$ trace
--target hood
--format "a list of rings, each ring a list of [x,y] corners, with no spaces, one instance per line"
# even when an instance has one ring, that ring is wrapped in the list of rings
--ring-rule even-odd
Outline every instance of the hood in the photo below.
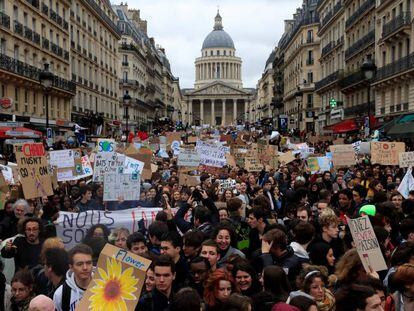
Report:
[[[309,258],[309,256],[307,252],[303,247],[303,246],[296,242],[293,242],[289,245],[291,246],[293,250],[295,255],[300,258],[310,259]]]
[[[302,291],[298,290],[299,291],[294,291],[290,293],[289,297],[289,301],[295,297],[299,296],[303,296],[308,298],[314,300],[313,296],[310,295]]]
[[[78,286],[76,283],[74,273],[73,271],[69,269],[66,274],[66,281],[69,286],[72,290],[72,294],[75,293],[75,297],[73,298],[79,299],[83,296],[84,290],[78,287]],[[92,279],[96,269],[97,268],[93,267],[92,274]]]

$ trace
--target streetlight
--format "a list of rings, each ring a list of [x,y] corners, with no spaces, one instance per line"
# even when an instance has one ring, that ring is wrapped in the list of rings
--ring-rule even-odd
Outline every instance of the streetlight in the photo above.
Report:
[[[299,138],[300,136],[300,123],[299,119],[300,113],[301,104],[303,99],[303,94],[298,85],[297,90],[294,95],[296,100],[298,110],[297,117],[297,126],[299,134]]]
[[[361,66],[361,71],[363,72],[364,76],[368,82],[367,91],[368,91],[367,95],[368,107],[368,131],[366,132],[366,136],[370,136],[371,126],[371,108],[370,91],[370,87],[372,79],[375,77],[377,67],[371,58],[367,58]]]
[[[44,93],[46,97],[46,102],[45,106],[46,114],[46,132],[48,131],[49,125],[49,110],[48,95],[52,86],[54,75],[50,72],[48,63],[44,63],[44,70],[39,72],[39,80],[44,90]]]
[[[129,105],[131,100],[131,96],[129,95],[127,89],[123,97],[123,104],[125,109],[126,127],[126,139],[128,142],[129,131],[128,127],[129,111]]]

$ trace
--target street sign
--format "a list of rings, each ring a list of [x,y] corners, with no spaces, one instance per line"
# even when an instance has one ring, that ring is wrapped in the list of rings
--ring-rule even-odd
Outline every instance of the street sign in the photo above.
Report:
[[[337,100],[335,98],[331,98],[329,104],[330,102],[330,107],[332,108],[336,108],[337,106]]]

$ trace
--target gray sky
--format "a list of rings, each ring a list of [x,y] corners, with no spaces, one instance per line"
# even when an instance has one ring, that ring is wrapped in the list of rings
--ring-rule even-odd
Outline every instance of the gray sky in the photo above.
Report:
[[[129,0],[128,4],[129,8],[140,9],[142,19],[148,20],[148,35],[155,37],[155,42],[165,48],[167,56],[171,64],[173,75],[180,77],[180,87],[185,88],[193,87],[194,79],[194,64],[195,58],[200,56],[202,43],[207,34],[213,29],[214,18],[219,5],[222,18],[224,30],[229,33],[235,43],[236,53],[243,61],[242,76],[245,87],[255,87],[263,71],[266,60],[282,35],[284,26],[284,20],[291,18],[296,8],[300,6],[303,0],[166,0]],[[119,4],[121,0],[116,0]]]

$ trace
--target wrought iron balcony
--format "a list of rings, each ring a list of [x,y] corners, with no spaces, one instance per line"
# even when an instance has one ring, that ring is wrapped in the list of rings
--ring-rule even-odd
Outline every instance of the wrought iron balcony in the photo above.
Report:
[[[313,15],[313,16],[300,19],[296,23],[293,27],[292,31],[284,38],[283,39],[281,43],[281,48],[285,47],[297,33],[300,28],[301,27],[305,25],[311,25],[309,24],[319,23],[320,20],[318,15]]]
[[[23,25],[19,22],[18,21],[14,21],[14,32],[19,35],[23,36]]]
[[[60,25],[62,25],[63,21],[63,18],[59,15],[57,13],[56,22]]]
[[[7,56],[3,54],[0,54],[0,69],[10,72],[15,74],[35,81],[39,83],[39,74],[41,70],[35,67],[22,62],[15,59]],[[52,86],[59,89],[75,94],[76,92],[76,85],[69,81],[60,77],[54,76],[53,79]]]
[[[128,66],[129,63],[124,61],[122,62],[122,66]]]
[[[405,26],[410,27],[411,25],[411,12],[407,11],[409,12],[403,12],[384,25],[383,24],[382,34],[382,38],[385,38],[391,34],[404,27]]]
[[[63,20],[63,27],[66,31],[67,30],[69,29],[69,25],[67,21],[65,20]]]
[[[4,13],[2,12],[0,12],[0,26],[4,27],[9,29],[10,27],[10,17]]]
[[[27,0],[28,4],[29,3],[34,7],[38,9],[39,9],[39,0]]]
[[[314,59],[312,58],[308,59],[310,58],[306,59],[306,65],[313,65],[314,63]]]
[[[32,39],[34,43],[40,45],[40,34],[39,34],[35,32],[33,32],[33,36]]]
[[[80,44],[77,44],[77,51],[80,53],[82,49],[81,48]]]
[[[376,81],[379,81],[400,73],[413,69],[414,69],[414,53],[412,53],[407,56],[401,58],[391,63],[379,68],[377,71],[376,77]]]
[[[342,7],[341,0],[339,0],[335,5],[332,10],[328,12],[322,20],[321,23],[320,28],[321,28],[327,24],[332,18]]]
[[[343,72],[342,70],[338,70],[327,76],[321,80],[315,83],[315,91],[317,91],[330,84],[334,82],[338,81]]]
[[[71,48],[75,48],[75,43],[72,39],[71,42]]]
[[[329,43],[322,48],[321,57],[323,57],[327,55],[333,48],[333,43],[331,40]]]
[[[375,43],[375,31],[374,29],[370,31],[369,30],[368,34],[361,38],[345,51],[345,59],[347,59],[359,52],[370,45],[371,44]]]
[[[348,28],[352,25],[358,20],[370,9],[375,7],[375,0],[367,0],[347,19],[345,24],[346,28]]]
[[[343,89],[347,88],[353,85],[356,85],[366,80],[364,73],[360,70],[357,71],[352,73],[339,80],[338,85]]]
[[[364,103],[358,105],[344,108],[344,115],[345,117],[359,115],[363,115],[367,114],[368,110],[370,105],[368,103]],[[375,101],[372,101],[370,102],[371,106],[371,110],[373,113],[375,105]]]
[[[42,12],[43,14],[48,15],[49,13],[49,9],[47,5],[43,3],[42,4]]]
[[[57,22],[57,13],[51,9],[50,10],[50,19],[54,21],[55,22]]]
[[[96,11],[98,14],[119,37],[121,36],[120,30],[118,28],[115,24],[101,8],[94,0],[85,0],[88,5],[92,7],[94,11]]]
[[[69,60],[69,52],[68,51],[64,51],[64,58],[65,60]]]
[[[24,29],[24,37],[29,40],[32,41],[33,37],[33,32],[29,27],[25,26]]]
[[[57,53],[58,49],[58,46],[52,42],[50,42],[51,48],[52,53],[57,54],[58,52]]]
[[[49,40],[46,38],[42,38],[42,47],[45,49],[49,50]]]

